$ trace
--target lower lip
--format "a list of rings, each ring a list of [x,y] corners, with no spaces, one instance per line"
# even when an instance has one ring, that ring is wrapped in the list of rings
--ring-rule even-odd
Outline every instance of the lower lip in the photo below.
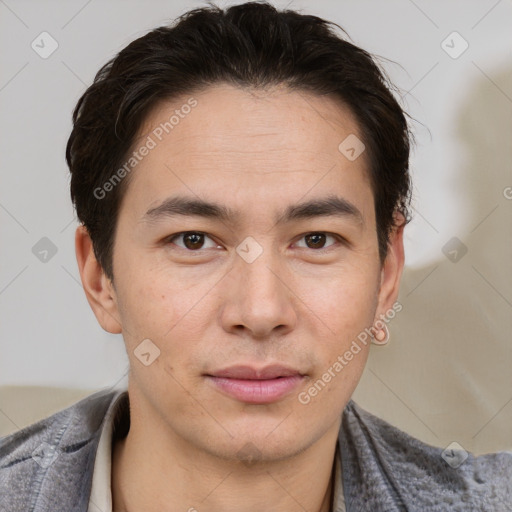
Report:
[[[292,391],[302,381],[303,377],[299,375],[290,376],[263,380],[253,380],[237,379],[209,376],[208,377],[220,390],[240,401],[248,403],[259,404],[271,403],[280,399]]]

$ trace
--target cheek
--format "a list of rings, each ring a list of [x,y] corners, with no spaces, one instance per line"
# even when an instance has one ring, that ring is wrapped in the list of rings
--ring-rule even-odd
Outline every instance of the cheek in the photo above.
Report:
[[[176,273],[172,278],[169,271],[158,269],[147,271],[139,263],[137,273],[125,278],[122,294],[121,322],[123,326],[123,335],[132,369],[138,380],[143,379],[149,387],[153,388],[158,383],[165,383],[173,388],[174,378],[181,381],[187,378],[186,373],[194,362],[194,355],[198,352],[211,318],[212,311],[208,309],[209,302],[207,293],[211,286],[208,282],[200,284],[189,284],[194,280],[179,279]],[[158,350],[154,349],[158,356],[150,366],[145,367],[136,359],[142,340],[150,339]]]
[[[321,320],[322,332],[328,333],[314,347],[317,363],[313,374],[297,398],[304,410],[305,417],[319,415],[325,417],[327,410],[330,419],[335,422],[340,408],[347,403],[354,391],[361,377],[368,357],[370,346],[370,337],[365,331],[372,323],[377,300],[375,287],[369,285],[368,281],[353,277],[345,279],[333,280],[323,294],[316,291],[310,294],[308,305]]]
[[[319,414],[326,408],[335,411],[338,406],[347,402],[356,387],[366,364],[370,346],[370,338],[365,329],[371,327],[377,304],[376,269],[368,265],[368,268],[348,271],[348,269],[332,274],[330,278],[308,288],[306,305],[313,314],[309,317],[319,319],[319,342],[314,346],[317,361],[314,374],[308,383],[299,402],[303,405],[308,405],[307,409],[311,412],[318,409]]]
[[[134,381],[150,395],[159,396],[159,390],[164,388],[178,409],[188,403],[181,384],[186,380],[186,372],[190,365],[190,357],[197,349],[197,345],[204,328],[205,316],[198,304],[202,295],[199,290],[188,288],[178,281],[176,282],[161,272],[146,272],[140,264],[137,273],[126,278],[122,296],[121,318],[123,326],[123,335]],[[150,352],[150,361],[146,367],[141,354]]]
[[[149,337],[153,336],[157,339],[163,339],[170,335],[175,325],[179,324],[185,316],[193,314],[194,307],[199,301],[201,297],[201,290],[190,286],[186,281],[177,278],[177,273],[173,274],[169,269],[159,268],[144,263],[144,258],[126,263],[126,269],[137,269],[119,277],[123,285],[121,290],[119,303],[123,326],[131,338]]]
[[[169,330],[175,315],[172,295],[161,282],[150,279],[141,268],[138,273],[125,280],[119,303],[121,319],[123,324],[125,341],[132,344],[143,338],[161,338],[165,330],[162,330],[165,324]]]
[[[337,272],[332,270],[329,276],[321,276],[314,279],[305,279],[303,283],[303,292],[301,296],[305,297],[304,301],[308,307],[317,317],[321,319],[329,334],[340,342],[358,334],[362,330],[372,324],[377,301],[377,278],[373,268],[357,271],[344,269]]]

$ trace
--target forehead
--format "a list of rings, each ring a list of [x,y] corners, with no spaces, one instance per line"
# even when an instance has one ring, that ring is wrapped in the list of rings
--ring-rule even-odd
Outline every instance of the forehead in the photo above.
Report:
[[[134,167],[127,193],[137,210],[149,205],[156,205],[173,192],[180,191],[201,196],[208,195],[236,199],[243,203],[247,200],[282,202],[283,196],[290,195],[297,200],[311,191],[336,192],[335,188],[349,195],[371,194],[367,173],[365,152],[352,162],[341,153],[339,147],[348,136],[362,139],[359,126],[352,112],[338,100],[328,96],[321,97],[302,91],[294,91],[282,86],[269,89],[242,89],[226,84],[219,84],[170,101],[160,102],[146,117],[133,147],[133,151],[150,141],[152,148]]]
[[[235,150],[240,154],[261,149],[266,143],[275,151],[279,150],[288,151],[291,158],[293,152],[313,152],[316,157],[332,160],[333,152],[338,146],[340,136],[352,134],[362,138],[356,118],[348,107],[332,96],[319,96],[303,91],[292,90],[282,85],[266,89],[242,89],[229,84],[221,83],[170,101],[160,102],[150,111],[139,131],[141,140],[146,134],[152,134],[161,142],[176,145],[186,143],[188,151],[199,154],[206,151],[221,152],[225,149]],[[252,138],[251,146],[243,145]],[[188,106],[192,101],[196,104],[192,109]]]

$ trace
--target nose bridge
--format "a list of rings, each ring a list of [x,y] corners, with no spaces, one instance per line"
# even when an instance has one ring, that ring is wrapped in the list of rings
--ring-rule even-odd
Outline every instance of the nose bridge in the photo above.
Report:
[[[240,245],[237,251],[239,255],[239,260],[236,264],[240,273],[240,281],[242,284],[240,301],[245,297],[251,297],[255,300],[269,300],[277,298],[281,291],[283,285],[280,270],[279,259],[271,247],[270,242],[263,247],[263,245],[252,240],[248,240]],[[251,257],[245,257],[245,254],[249,254]],[[249,249],[249,253],[242,252]]]
[[[229,323],[230,327],[242,325],[259,337],[268,334],[277,326],[291,327],[295,322],[295,316],[291,292],[286,283],[287,278],[284,265],[280,263],[279,255],[272,249],[270,240],[267,244],[257,243],[254,239],[243,241],[237,249],[238,253],[234,263],[233,286],[228,308],[230,312],[225,319]]]

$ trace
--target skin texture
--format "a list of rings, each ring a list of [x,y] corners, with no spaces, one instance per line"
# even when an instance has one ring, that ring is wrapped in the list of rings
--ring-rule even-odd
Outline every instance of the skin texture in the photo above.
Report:
[[[332,486],[330,480],[342,411],[361,377],[370,347],[369,343],[306,405],[297,400],[299,393],[309,389],[348,348],[360,332],[369,327],[396,302],[403,265],[403,226],[393,232],[384,266],[379,261],[373,196],[368,179],[366,153],[350,162],[337,148],[349,134],[361,135],[353,114],[335,99],[279,88],[257,92],[222,84],[192,94],[198,105],[136,165],[120,210],[113,254],[114,283],[107,279],[95,258],[87,231],[80,226],[76,232],[76,254],[83,285],[89,302],[101,326],[110,333],[122,333],[130,361],[129,388],[132,426],[126,439],[115,444],[113,453],[112,492],[115,511],[207,510],[211,512],[252,511],[329,511]],[[260,368],[275,362],[297,368],[304,376],[297,388],[272,404],[249,404],[222,393],[204,374],[240,363]],[[217,202],[241,212],[235,223],[190,216],[167,217],[149,224],[142,219],[147,210],[176,194]],[[286,206],[335,194],[359,208],[363,223],[346,216],[315,217],[278,225],[274,219]],[[151,112],[141,130],[139,143],[190,97],[162,103]],[[150,339],[161,353],[149,366],[143,365],[134,352],[143,339]],[[235,251],[246,237],[253,237],[264,251],[250,264]],[[204,231],[206,237],[189,241],[183,235],[170,241],[171,235],[186,231]],[[323,244],[307,237],[312,233],[326,234]],[[253,455],[252,463],[246,459],[247,446]]]

